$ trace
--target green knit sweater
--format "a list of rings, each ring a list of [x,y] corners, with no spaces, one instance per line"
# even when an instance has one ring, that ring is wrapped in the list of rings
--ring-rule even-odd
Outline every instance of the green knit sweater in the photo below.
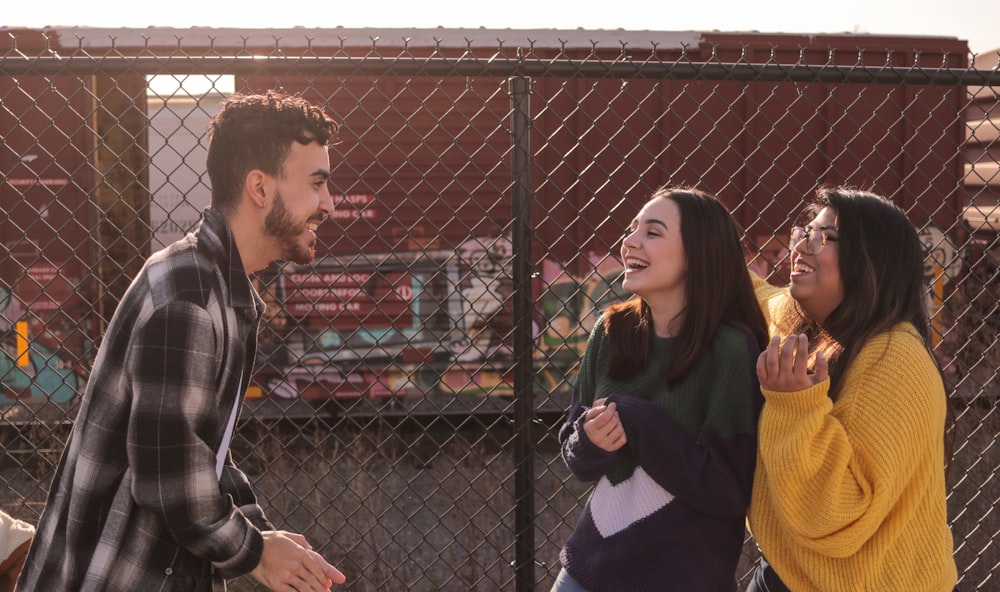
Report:
[[[744,536],[745,513],[750,499],[755,453],[755,425],[761,399],[754,372],[757,345],[747,333],[729,326],[720,327],[712,342],[710,352],[676,387],[667,387],[664,375],[675,339],[653,338],[650,365],[630,380],[611,380],[606,373],[609,346],[602,318],[593,329],[577,380],[572,407],[560,434],[564,461],[580,480],[598,482],[575,529],[560,554],[567,571],[590,592],[645,590],[735,591],[735,574]],[[582,427],[584,416],[595,400],[605,397],[615,402],[629,443],[620,451],[606,452],[589,441]]]

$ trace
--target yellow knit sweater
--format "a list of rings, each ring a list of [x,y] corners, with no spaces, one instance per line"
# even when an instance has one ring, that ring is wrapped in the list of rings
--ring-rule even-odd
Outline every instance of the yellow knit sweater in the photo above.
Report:
[[[758,458],[749,517],[750,527],[760,550],[792,592],[920,592],[951,592],[957,579],[952,537],[947,520],[943,438],[947,403],[940,374],[913,325],[902,324],[868,341],[842,377],[843,386],[835,403],[829,396],[829,380],[799,392],[763,391],[766,400],[760,420]],[[774,335],[771,312],[789,295],[787,289],[778,289],[755,277],[757,293]]]

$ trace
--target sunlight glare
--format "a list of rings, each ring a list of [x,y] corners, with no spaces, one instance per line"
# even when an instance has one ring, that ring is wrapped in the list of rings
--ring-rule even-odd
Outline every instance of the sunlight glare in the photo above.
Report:
[[[149,75],[147,79],[147,95],[165,99],[172,98],[198,98],[210,94],[217,94],[228,95],[233,93],[235,88],[235,78],[231,75]]]

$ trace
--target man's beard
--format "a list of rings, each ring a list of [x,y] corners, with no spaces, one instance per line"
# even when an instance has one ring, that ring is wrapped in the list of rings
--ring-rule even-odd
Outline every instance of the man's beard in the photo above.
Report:
[[[311,263],[315,257],[315,242],[308,246],[303,246],[297,241],[305,230],[307,221],[300,224],[295,222],[285,206],[282,196],[279,192],[275,197],[274,205],[266,217],[264,224],[264,234],[276,238],[281,248],[281,259],[303,265]]]

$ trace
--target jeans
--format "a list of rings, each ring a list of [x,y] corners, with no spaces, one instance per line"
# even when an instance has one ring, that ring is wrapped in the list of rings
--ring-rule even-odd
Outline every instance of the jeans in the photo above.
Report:
[[[746,592],[790,592],[780,579],[776,573],[763,557],[761,557]],[[958,586],[953,592],[959,592]]]
[[[572,578],[564,568],[562,568],[556,579],[550,592],[588,592],[579,583]]]
[[[746,592],[791,592],[783,583],[773,569],[765,559],[761,557],[758,562],[752,578]]]

